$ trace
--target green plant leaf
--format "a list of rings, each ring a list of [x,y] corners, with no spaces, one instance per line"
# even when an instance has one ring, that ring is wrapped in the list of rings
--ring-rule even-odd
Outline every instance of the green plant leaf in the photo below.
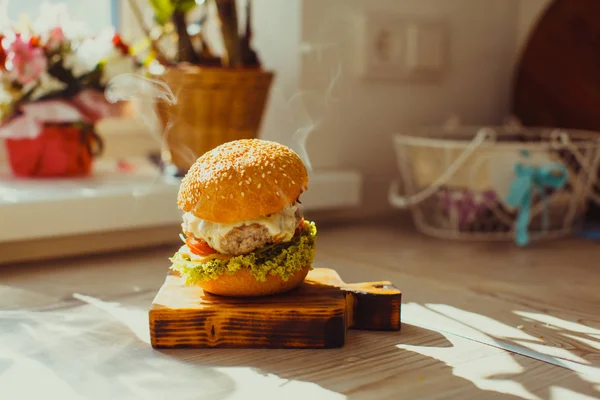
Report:
[[[174,3],[170,0],[150,0],[150,3],[154,11],[156,21],[161,25],[166,24],[170,19],[175,8]]]
[[[174,8],[181,12],[186,13],[188,12],[197,6],[197,4],[195,0],[172,0]]]

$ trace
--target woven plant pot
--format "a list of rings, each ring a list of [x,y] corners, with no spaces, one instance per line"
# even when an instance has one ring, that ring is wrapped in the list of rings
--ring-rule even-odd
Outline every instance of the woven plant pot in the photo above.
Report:
[[[171,105],[161,102],[156,106],[162,124],[170,159],[165,161],[172,163],[182,172],[187,171],[199,156],[221,144],[233,140],[258,137],[266,103],[274,74],[258,69],[203,68],[195,66],[178,66],[169,69],[160,77],[170,88],[177,98],[177,104]]]

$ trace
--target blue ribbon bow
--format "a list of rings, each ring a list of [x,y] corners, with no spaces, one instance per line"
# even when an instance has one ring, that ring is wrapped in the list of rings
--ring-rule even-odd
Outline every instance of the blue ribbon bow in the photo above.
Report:
[[[518,163],[515,167],[515,177],[511,185],[509,193],[506,199],[506,203],[518,209],[518,214],[516,224],[516,243],[521,246],[526,245],[529,241],[528,227],[531,214],[531,206],[534,189],[539,192],[543,205],[543,229],[547,229],[549,225],[545,195],[545,189],[549,187],[555,189],[561,189],[568,181],[568,172],[566,166],[559,164],[551,164],[540,167]]]

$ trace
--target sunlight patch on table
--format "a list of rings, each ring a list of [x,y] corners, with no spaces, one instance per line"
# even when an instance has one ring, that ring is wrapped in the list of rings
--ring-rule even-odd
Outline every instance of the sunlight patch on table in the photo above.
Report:
[[[148,344],[148,315],[146,310],[103,300],[80,294],[72,295],[83,303],[77,306],[53,311],[0,311],[0,397],[9,392],[11,400],[41,398],[80,399],[79,395],[91,400],[142,398],[147,400],[171,398],[182,400],[201,398],[212,399],[248,399],[249,394],[260,393],[260,399],[345,399],[344,395],[324,388],[314,383],[280,377],[276,374],[245,366],[213,366],[209,363],[204,364],[203,352],[194,350],[161,352],[154,349]],[[31,384],[34,377],[36,385]]]
[[[438,347],[398,344],[398,348],[418,353],[438,360],[451,367],[455,376],[468,380],[480,389],[517,396],[524,399],[539,400],[538,396],[530,392],[520,383],[514,380],[500,377],[518,376],[524,373],[523,367],[516,361],[511,353],[485,347],[485,355],[478,351],[481,347],[462,335],[448,333],[448,327],[456,328],[457,322],[450,318],[442,316],[438,313],[418,304],[408,303],[403,306],[404,322],[430,329],[436,330],[452,343],[452,347]],[[460,330],[464,333],[474,330],[467,325]],[[431,326],[433,320],[440,329]]]
[[[458,308],[442,304],[427,304],[426,307],[433,310],[470,329],[447,330],[453,333],[459,334],[470,339],[475,340],[519,354],[573,370],[588,375],[599,376],[600,370],[596,368],[589,366],[590,362],[584,359],[570,350],[552,345],[557,341],[557,330],[552,330],[554,337],[534,336],[517,327],[513,327],[482,315],[462,310]],[[561,323],[570,326],[570,322],[561,320],[555,317],[545,318],[538,316],[540,320],[555,322],[554,326],[559,327]],[[479,335],[472,335],[474,330],[485,333],[483,340]],[[526,313],[530,316],[535,316],[535,313]],[[445,329],[444,325],[437,326]]]
[[[437,331],[442,330],[460,335],[474,340],[485,341],[489,340],[489,336],[477,329],[471,327],[437,312],[433,311],[422,305],[414,303],[402,304],[402,322],[407,323]]]
[[[527,318],[556,327],[569,331],[589,334],[592,335],[600,335],[600,330],[595,328],[591,327],[578,323],[561,319],[550,315],[539,313],[520,311],[512,311],[517,315]]]
[[[346,399],[346,396],[326,389],[314,383],[288,379],[284,379],[272,373],[263,373],[258,370],[246,367],[224,367],[215,369],[230,377],[235,383],[235,390],[228,396],[227,400],[244,400],[250,398],[251,395],[261,399],[299,399],[339,400]]]
[[[136,336],[140,340],[145,343],[150,344],[150,340],[148,324],[148,314],[145,310],[126,308],[115,302],[106,302],[96,298],[76,293],[73,293],[73,297],[106,312],[130,329]]]
[[[147,400],[173,398],[183,400],[200,398],[215,399],[225,399],[234,389],[234,382],[227,376],[208,366],[190,364],[157,352],[148,345],[137,339],[133,333],[108,314],[91,306],[83,306],[50,312],[0,311],[0,398],[4,400],[4,394],[11,394],[5,399],[57,399],[116,400],[138,398]]]
[[[426,304],[427,307],[451,318],[465,325],[484,333],[489,336],[496,337],[500,337],[510,339],[521,339],[536,342],[543,343],[542,339],[500,322],[490,317],[472,312],[467,311],[451,306],[443,304]]]
[[[597,350],[600,350],[600,340],[596,339],[595,340],[589,339],[575,335],[566,333],[561,333],[561,335],[580,342],[588,346]]]
[[[555,386],[550,386],[550,394],[549,399],[557,399],[580,400],[597,400],[597,397],[593,397],[579,393],[569,389],[561,387]]]
[[[40,362],[33,359],[9,352],[4,348],[0,347],[0,393],[2,398],[18,400],[19,399],[35,399],[58,398],[62,400],[82,400],[83,398],[66,382],[57,375],[52,369]]]
[[[534,343],[530,343],[518,340],[515,340],[515,343],[526,348],[528,348],[538,353],[547,355],[553,357],[572,361],[577,362],[583,364],[590,364],[590,362],[574,354],[570,351],[564,348],[543,344]]]

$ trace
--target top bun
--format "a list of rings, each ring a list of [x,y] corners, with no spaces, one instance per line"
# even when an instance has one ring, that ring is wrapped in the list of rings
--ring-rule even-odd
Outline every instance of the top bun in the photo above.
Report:
[[[178,196],[178,207],[185,212],[190,212],[198,218],[217,223],[230,223],[253,219],[279,212],[287,205],[292,204],[306,188],[308,181],[308,174],[305,166],[297,154],[283,144],[257,139],[244,139],[225,143],[202,155],[191,167],[182,181]]]

